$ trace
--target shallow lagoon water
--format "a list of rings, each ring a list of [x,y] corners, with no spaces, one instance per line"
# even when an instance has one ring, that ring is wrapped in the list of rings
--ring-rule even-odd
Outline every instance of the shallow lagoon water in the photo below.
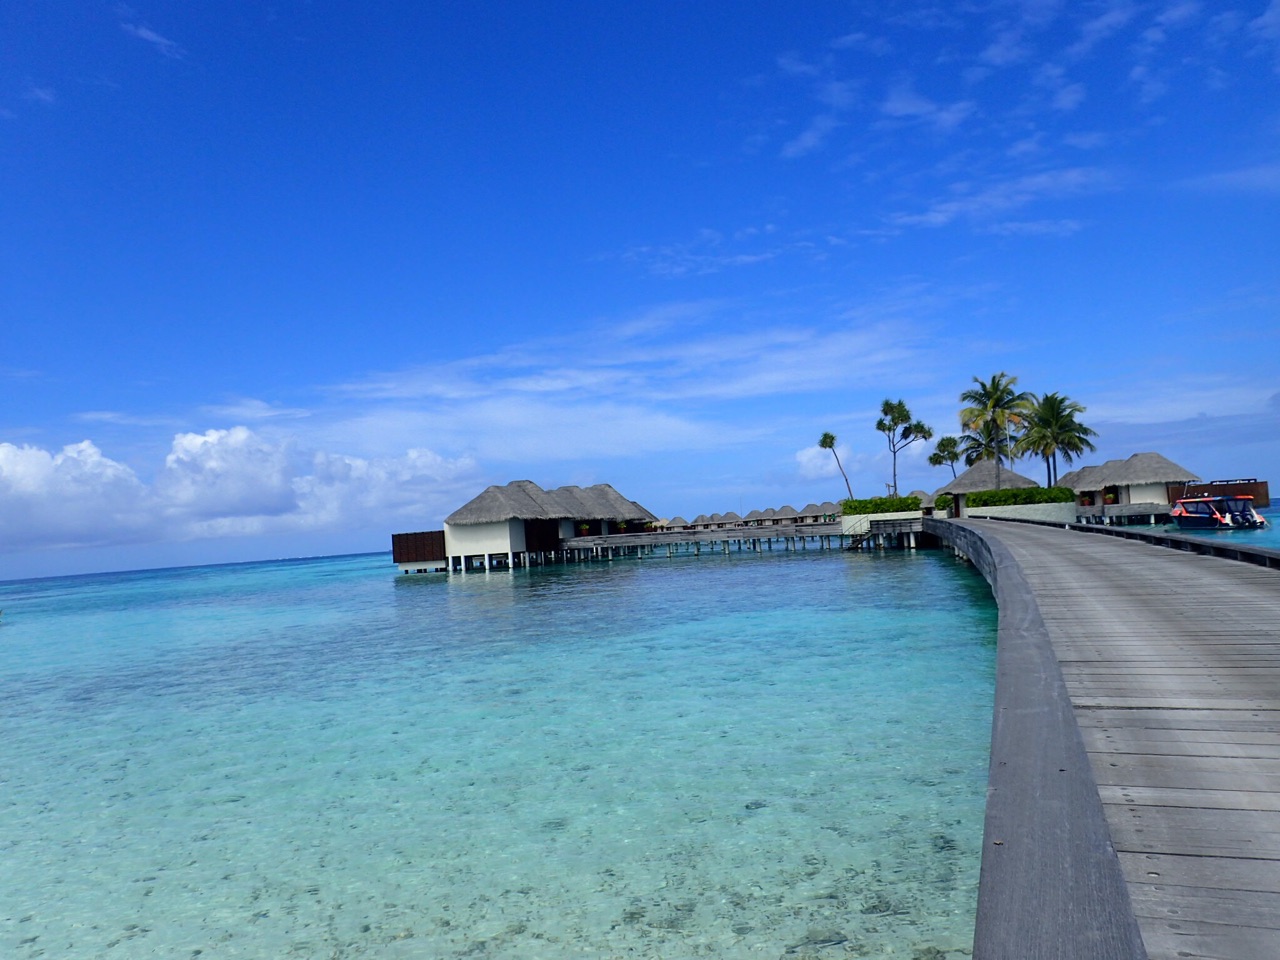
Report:
[[[963,957],[971,949],[991,713],[996,610],[983,580],[944,553],[810,553],[630,561],[467,576],[397,578],[385,554],[0,584],[0,779],[0,954],[21,958],[158,957]]]

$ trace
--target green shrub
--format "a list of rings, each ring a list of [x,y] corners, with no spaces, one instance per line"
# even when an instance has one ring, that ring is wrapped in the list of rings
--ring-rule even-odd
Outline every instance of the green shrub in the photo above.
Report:
[[[953,498],[949,495],[944,494],[936,497],[934,507],[936,512],[944,512],[950,509],[953,504]]]
[[[897,497],[876,497],[864,499],[846,499],[841,502],[843,515],[862,515],[871,514],[916,511],[920,509],[920,498],[916,496]]]
[[[966,496],[966,507],[971,508],[981,507],[1074,502],[1075,493],[1068,488],[1058,487],[1043,488],[1034,486],[1033,488],[991,490],[974,492]]]

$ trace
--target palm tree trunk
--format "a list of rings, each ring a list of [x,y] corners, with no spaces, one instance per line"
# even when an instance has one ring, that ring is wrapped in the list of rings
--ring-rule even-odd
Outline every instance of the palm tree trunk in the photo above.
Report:
[[[1005,431],[1001,430],[997,432],[996,455],[996,489],[1001,490],[1001,459],[1002,455],[1001,444],[1001,440],[1005,439]]]
[[[836,460],[838,468],[840,471],[845,481],[850,500],[854,499],[847,475],[843,469],[837,453],[834,447],[832,447],[832,453]]]

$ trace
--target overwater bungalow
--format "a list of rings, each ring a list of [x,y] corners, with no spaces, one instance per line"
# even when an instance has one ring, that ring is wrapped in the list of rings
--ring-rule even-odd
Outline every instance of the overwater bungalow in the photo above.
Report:
[[[1169,505],[1182,495],[1188,485],[1202,478],[1156,452],[1136,453],[1127,459],[1114,459],[1097,466],[1087,466],[1061,476],[1057,484],[1070,489],[1077,494],[1077,503],[1082,506],[1151,504]]]
[[[811,502],[798,511],[798,518],[797,522],[806,523],[821,522],[822,518],[822,509],[818,504]]]
[[[576,536],[616,533],[629,529],[639,530],[658,519],[645,508],[623,496],[608,483],[589,487],[565,486],[546,491],[531,481],[525,480],[490,487],[446,518],[443,531],[393,535],[393,560],[406,573],[444,568],[453,569],[509,567],[528,560],[528,554],[549,554],[561,549],[562,542]]]
[[[1003,464],[998,467],[995,460],[981,460],[933,493],[934,498],[944,495],[950,495],[955,503],[955,516],[964,516],[964,501],[967,494],[996,489],[1017,489],[1039,487],[1036,481],[1015,472]]]

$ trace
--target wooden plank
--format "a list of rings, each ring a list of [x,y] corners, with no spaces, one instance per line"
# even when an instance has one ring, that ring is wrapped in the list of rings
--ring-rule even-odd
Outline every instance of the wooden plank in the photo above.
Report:
[[[1280,731],[1261,730],[1247,731],[1212,729],[1171,729],[1167,727],[1153,727],[1140,722],[1140,718],[1135,718],[1134,724],[1126,726],[1118,724],[1081,729],[1087,743],[1092,739],[1101,743],[1110,742],[1120,743],[1130,741],[1170,742],[1186,744],[1224,744],[1280,745]]]
[[[1233,743],[1220,740],[1215,742],[1141,738],[1137,737],[1106,737],[1084,736],[1087,752],[1099,754],[1196,757],[1217,757],[1239,759],[1261,759],[1280,760],[1280,744]]]
[[[1220,708],[1226,710],[1273,709],[1271,700],[1260,700],[1224,698],[1217,700],[1205,697],[1194,699],[1169,698],[1163,696],[1096,696],[1075,695],[1070,701],[1078,707],[1119,707],[1132,710],[1167,709],[1202,710]]]
[[[1102,785],[1097,789],[1104,804],[1131,804],[1166,807],[1187,807],[1205,810],[1219,809],[1280,811],[1280,794],[1273,792],[1255,792],[1239,790],[1190,789],[1179,787],[1145,787]]]
[[[1242,810],[1206,810],[1194,808],[1155,808],[1147,806],[1122,804],[1105,806],[1111,829],[1112,841],[1118,851],[1212,857],[1234,857],[1280,861],[1280,813],[1272,811]]]
[[[1187,960],[1277,960],[1280,956],[1280,931],[1252,926],[1168,920],[1143,923],[1143,936],[1150,960]]]
[[[1172,887],[1197,887],[1210,889],[1280,893],[1280,868],[1275,861],[1144,853],[1119,853],[1118,857],[1123,874],[1130,884],[1150,884]]]
[[[1212,918],[1211,922],[1242,924],[1268,929],[1280,929],[1280,893],[1230,890],[1150,884],[1135,884],[1131,891],[1131,900],[1136,916],[1158,919],[1208,920]]]
[[[1139,726],[1145,729],[1235,731],[1280,731],[1280,710],[1273,711],[1245,710],[1241,711],[1221,710],[1163,710],[1155,709],[1139,711],[1114,708],[1080,709],[1078,705],[1074,715],[1080,728],[1123,726]]]

